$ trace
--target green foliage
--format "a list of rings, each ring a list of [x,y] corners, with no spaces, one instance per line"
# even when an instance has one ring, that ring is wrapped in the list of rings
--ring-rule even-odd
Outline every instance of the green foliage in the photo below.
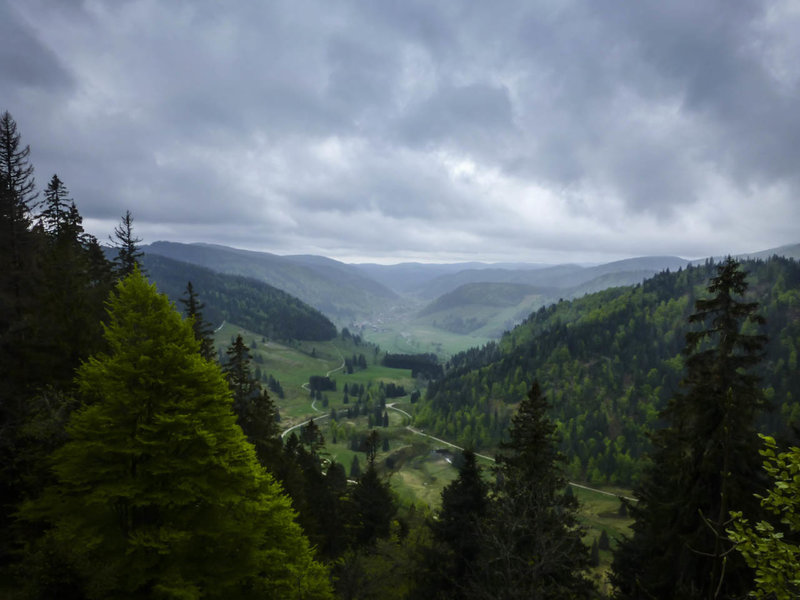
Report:
[[[190,322],[183,321],[168,301],[134,269],[134,273],[120,282],[110,300],[105,336],[109,351],[94,356],[78,370],[77,382],[86,406],[73,414],[68,427],[70,440],[52,455],[56,481],[41,497],[22,508],[23,517],[50,525],[45,537],[31,546],[29,565],[33,569],[43,556],[60,556],[89,598],[124,597],[214,598],[247,597],[325,598],[330,595],[324,569],[313,561],[309,547],[279,486],[257,464],[254,452],[235,423],[229,391],[218,366],[200,357]],[[38,589],[44,597],[55,591]]]
[[[750,595],[760,599],[791,600],[800,596],[800,545],[797,540],[800,530],[800,448],[794,447],[784,452],[779,452],[775,438],[761,435],[765,447],[759,452],[764,458],[763,468],[772,480],[772,485],[764,496],[759,496],[762,508],[767,512],[771,520],[761,520],[752,525],[741,511],[732,511],[733,527],[727,531],[731,539],[737,544],[736,549],[743,555],[748,566],[755,571],[755,588]]]

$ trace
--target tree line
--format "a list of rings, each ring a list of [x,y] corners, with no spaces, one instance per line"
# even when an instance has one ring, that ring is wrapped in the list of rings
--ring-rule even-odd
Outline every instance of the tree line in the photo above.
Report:
[[[598,484],[632,485],[642,473],[644,458],[652,448],[648,433],[664,424],[659,415],[678,386],[683,373],[682,340],[688,317],[718,265],[711,262],[674,272],[664,272],[636,287],[611,289],[540,309],[499,341],[457,354],[448,361],[445,377],[431,382],[425,399],[416,411],[416,423],[463,446],[490,449],[503,440],[516,404],[536,377],[549,392],[553,406],[551,415],[558,427],[570,477]],[[756,368],[763,381],[768,401],[776,409],[758,413],[759,430],[784,438],[792,436],[790,425],[800,418],[800,372],[795,368],[800,340],[800,266],[796,261],[775,257],[767,261],[744,261],[750,284],[748,297],[759,302],[766,321],[763,329],[768,337],[764,360]]]

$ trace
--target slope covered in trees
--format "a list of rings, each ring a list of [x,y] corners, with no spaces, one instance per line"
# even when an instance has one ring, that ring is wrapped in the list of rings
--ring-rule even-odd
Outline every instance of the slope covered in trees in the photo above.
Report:
[[[149,275],[161,291],[177,302],[184,293],[187,281],[191,281],[205,306],[204,317],[213,323],[220,323],[224,320],[236,323],[245,328],[263,333],[273,339],[282,340],[294,339],[303,340],[329,340],[336,336],[336,328],[330,320],[317,310],[287,293],[261,281],[246,277],[214,272],[210,269],[148,253],[142,261]]]
[[[635,287],[610,289],[569,302],[561,302],[539,310],[498,342],[455,355],[448,363],[445,377],[430,384],[426,401],[420,403],[415,423],[462,444],[482,448],[493,447],[502,440],[515,405],[536,377],[551,398],[552,416],[558,425],[564,451],[570,459],[568,475],[599,483],[631,484],[639,474],[643,454],[650,449],[647,432],[660,426],[658,416],[683,375],[682,349],[689,315],[715,270],[713,263],[658,275]],[[747,299],[759,302],[766,321],[766,359],[759,367],[768,400],[776,410],[760,416],[760,429],[780,434],[800,417],[797,353],[800,346],[800,265],[792,260],[774,258],[765,262],[749,261],[743,264],[750,286]]]
[[[287,292],[316,308],[332,318],[344,321],[356,320],[398,300],[395,293],[365,276],[353,266],[322,257],[296,256],[282,256],[261,252],[254,252],[221,246],[202,244],[183,244],[168,242],[156,242],[143,248],[146,254],[155,254],[209,268],[222,273],[251,277],[269,284]]]

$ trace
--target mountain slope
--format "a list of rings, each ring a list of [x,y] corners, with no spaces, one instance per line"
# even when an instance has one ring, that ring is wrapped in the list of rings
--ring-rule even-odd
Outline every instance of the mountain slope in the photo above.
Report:
[[[463,271],[479,271],[495,269],[514,270],[529,270],[545,268],[551,265],[532,263],[494,263],[468,262],[464,263],[437,264],[429,263],[403,263],[392,265],[384,265],[368,263],[356,264],[355,266],[366,275],[398,293],[405,294],[425,287],[428,282],[443,276],[453,275]]]
[[[346,321],[370,314],[398,300],[395,293],[365,276],[355,267],[320,257],[284,257],[272,254],[204,244],[181,244],[169,242],[156,242],[142,248],[147,254],[155,254],[181,261],[204,266],[218,272],[255,278],[287,292],[316,308],[332,318]]]
[[[174,260],[154,254],[146,254],[142,262],[151,280],[155,283],[160,292],[165,293],[180,307],[178,300],[184,296],[187,282],[191,281],[200,299],[205,305],[203,312],[206,320],[218,326],[224,319],[277,340],[297,339],[302,340],[328,340],[336,336],[336,329],[332,322],[317,310],[288,294],[263,282],[248,278],[218,273],[204,267]]]
[[[502,437],[514,407],[537,377],[550,400],[570,463],[570,476],[601,483],[629,484],[635,477],[648,446],[647,432],[659,425],[657,416],[669,396],[677,390],[682,373],[682,356],[688,314],[694,311],[694,299],[704,296],[709,277],[714,273],[714,265],[702,265],[671,273],[662,273],[632,288],[614,288],[543,308],[497,342],[456,355],[449,361],[445,378],[430,384],[427,399],[419,406],[415,424],[476,448],[495,446]],[[800,349],[800,266],[795,260],[775,259],[764,262],[746,262],[751,298],[761,304],[760,313],[766,317],[770,341],[762,371],[767,395],[778,409],[763,418],[761,426],[764,431],[779,432],[800,418],[800,372],[797,368],[797,354]]]

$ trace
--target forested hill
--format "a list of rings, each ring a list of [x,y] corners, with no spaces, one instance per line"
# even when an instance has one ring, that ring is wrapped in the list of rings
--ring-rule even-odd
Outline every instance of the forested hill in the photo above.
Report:
[[[516,404],[524,397],[534,378],[538,378],[551,403],[569,461],[570,476],[600,483],[630,484],[636,477],[642,456],[649,448],[647,432],[659,426],[658,413],[678,387],[683,371],[682,353],[688,315],[694,311],[694,299],[705,296],[708,280],[714,273],[714,265],[708,264],[672,272],[664,272],[634,287],[608,289],[568,302],[561,302],[539,310],[498,342],[455,355],[448,364],[445,377],[430,384],[426,400],[418,408],[416,424],[466,446],[491,449],[503,436]],[[749,298],[760,303],[759,312],[767,319],[768,351],[762,366],[763,385],[776,410],[762,418],[761,429],[779,434],[800,419],[800,374],[797,369],[797,352],[800,347],[800,265],[796,261],[775,257],[767,261],[745,261],[742,268],[749,273]]]
[[[396,294],[368,277],[355,267],[328,258],[309,256],[280,256],[263,252],[255,252],[215,245],[201,244],[185,244],[161,241],[142,247],[147,256],[153,254],[209,268],[221,273],[251,277],[285,291],[321,311],[333,319],[346,323],[374,313],[398,301]]]
[[[266,283],[245,277],[218,273],[207,268],[147,253],[141,262],[160,292],[166,293],[176,304],[185,294],[187,282],[191,281],[195,291],[205,306],[203,313],[205,319],[213,324],[220,324],[223,319],[278,340],[328,340],[336,336],[336,327],[326,316],[297,298]]]

